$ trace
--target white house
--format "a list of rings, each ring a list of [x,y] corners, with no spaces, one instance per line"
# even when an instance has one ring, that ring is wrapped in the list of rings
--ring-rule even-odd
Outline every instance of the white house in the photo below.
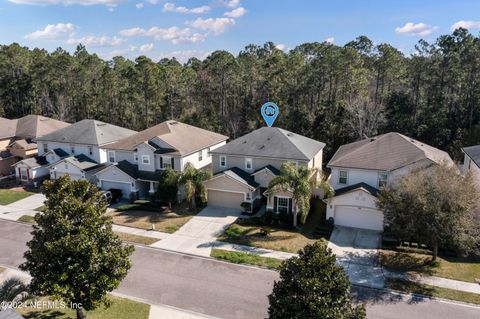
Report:
[[[108,167],[96,173],[99,187],[103,189],[121,189],[124,197],[129,197],[132,193],[139,197],[144,197],[156,191],[158,183],[161,177],[161,172],[167,168],[171,168],[176,171],[183,171],[186,163],[190,163],[196,168],[204,168],[211,164],[210,152],[225,144],[228,137],[220,134],[182,123],[177,121],[169,120],[103,147],[107,157]]]
[[[474,145],[476,146],[471,146],[462,148],[463,153],[464,151],[464,155],[463,172],[465,173],[470,172],[473,176],[478,186],[480,186],[480,145]]]
[[[453,165],[454,164],[448,153],[398,133],[392,132],[341,146],[334,155],[327,166],[331,169],[330,182],[335,191],[335,196],[327,201],[327,219],[333,218],[336,225],[383,231],[383,213],[376,206],[376,198],[381,187],[406,174],[413,169],[424,168],[443,162]]]

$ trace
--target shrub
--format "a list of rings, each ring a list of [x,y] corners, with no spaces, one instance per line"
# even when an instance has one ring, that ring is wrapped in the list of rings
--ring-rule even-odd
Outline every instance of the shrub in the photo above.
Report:
[[[251,205],[252,207],[251,203],[247,202],[242,202],[240,206],[246,211],[250,211],[251,209]]]

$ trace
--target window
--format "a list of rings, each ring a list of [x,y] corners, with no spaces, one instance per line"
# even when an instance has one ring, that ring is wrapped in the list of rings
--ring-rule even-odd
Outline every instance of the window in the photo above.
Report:
[[[211,156],[210,151],[211,151],[210,146],[207,150],[207,158],[209,158]]]
[[[134,161],[134,162],[138,162],[138,153],[136,152],[133,153]]]
[[[163,169],[172,168],[171,162],[171,158],[169,157],[163,157],[162,160],[162,167]]]
[[[252,164],[252,158],[245,158],[245,169],[248,170],[252,170],[253,165]]]
[[[68,165],[66,162],[64,165],[65,170],[68,170]]]
[[[251,201],[251,193],[245,193],[245,201]]]
[[[88,146],[88,149],[89,155],[93,155],[93,147],[92,146]]]
[[[348,171],[344,170],[340,170],[339,173],[339,178],[338,183],[341,184],[347,184],[348,182]]]
[[[70,145],[70,149],[72,154],[76,153],[75,152],[75,148],[74,145]]]
[[[379,188],[387,185],[388,181],[388,173],[379,173],[378,176],[378,186]]]
[[[109,161],[110,163],[114,163],[115,161],[115,152],[113,151],[108,151],[108,155]]]
[[[146,165],[150,165],[150,156],[148,155],[142,155],[142,163]]]
[[[220,156],[220,167],[226,167],[227,163],[226,160],[226,156]]]
[[[280,213],[288,213],[289,209],[288,204],[288,198],[278,197],[277,200],[277,211]]]
[[[48,143],[43,143],[43,152],[46,153],[48,152]]]
[[[198,161],[202,161],[203,159],[203,154],[202,150],[198,152]]]
[[[21,180],[28,180],[28,176],[27,169],[25,168],[21,168],[20,173],[21,171]]]

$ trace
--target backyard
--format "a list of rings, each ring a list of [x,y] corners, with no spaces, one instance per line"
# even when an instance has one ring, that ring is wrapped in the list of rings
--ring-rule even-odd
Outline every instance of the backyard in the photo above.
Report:
[[[148,319],[150,306],[139,302],[113,296],[108,296],[111,303],[110,308],[101,307],[96,310],[86,312],[89,319],[131,319],[129,318]],[[76,319],[76,312],[70,308],[63,309],[59,307],[53,308],[40,309],[35,307],[23,307],[16,310],[27,319],[36,319],[40,318],[45,319]],[[39,302],[37,304],[44,306],[46,302],[51,301],[47,296],[34,299]],[[35,300],[29,300],[33,302]]]
[[[111,216],[114,224],[145,229],[152,229],[152,224],[155,230],[168,233],[173,233],[187,222],[201,210],[201,208],[191,211],[185,203],[177,205],[171,209],[167,207],[158,207],[147,201],[136,201],[135,203],[122,205],[114,209],[109,209],[107,214]]]
[[[286,252],[296,253],[306,245],[313,243],[318,240],[329,240],[329,232],[319,228],[324,224],[324,204],[317,209],[312,209],[305,224],[298,229],[288,228],[290,227],[264,226],[259,218],[241,219],[230,226],[218,240],[233,243]],[[265,229],[267,229],[268,234],[265,234]]]
[[[399,252],[387,250],[381,250],[379,256],[381,265],[387,268],[399,271],[413,272],[436,276],[469,282],[478,282],[480,279],[480,257],[471,257],[467,258],[457,257],[451,257],[439,256],[436,262],[432,263],[430,255],[411,253]]]
[[[0,189],[0,205],[8,205],[17,201],[33,195],[35,193],[24,191],[21,189],[17,190],[5,189]]]

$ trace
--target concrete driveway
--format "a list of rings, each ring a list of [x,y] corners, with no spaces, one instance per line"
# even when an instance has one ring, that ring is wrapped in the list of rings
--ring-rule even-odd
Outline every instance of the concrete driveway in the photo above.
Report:
[[[344,267],[352,283],[373,288],[383,288],[385,285],[383,271],[378,262],[378,249],[381,243],[381,233],[376,231],[336,226],[331,235],[328,246],[337,257],[337,263]]]
[[[154,247],[203,256],[210,256],[211,250],[216,240],[240,215],[241,211],[237,209],[211,206],[208,206],[199,213],[177,231],[166,238],[158,242],[150,245]]]

